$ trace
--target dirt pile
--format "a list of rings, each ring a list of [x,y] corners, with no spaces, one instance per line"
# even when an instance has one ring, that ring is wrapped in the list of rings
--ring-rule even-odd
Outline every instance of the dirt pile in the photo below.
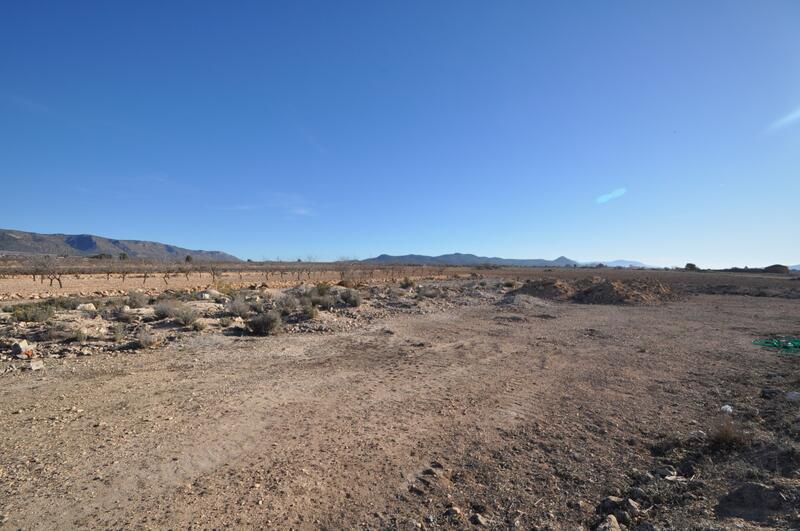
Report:
[[[559,300],[569,300],[575,295],[576,291],[575,282],[557,279],[545,279],[529,282],[519,288],[511,293],[527,295],[544,299]]]
[[[552,300],[571,301],[584,304],[612,304],[616,305],[631,304],[655,304],[676,299],[676,294],[670,287],[656,280],[635,280],[625,281],[604,279],[597,277],[593,277],[585,279],[577,280],[547,279],[527,283],[514,292]]]

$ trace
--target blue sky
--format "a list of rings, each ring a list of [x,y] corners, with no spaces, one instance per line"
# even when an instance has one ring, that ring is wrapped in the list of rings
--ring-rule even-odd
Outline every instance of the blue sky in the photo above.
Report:
[[[246,258],[363,258],[379,254],[468,252],[517,258],[634,259],[653,264],[717,266],[800,263],[800,3],[791,1],[559,2],[470,1],[337,2],[300,0],[291,2],[2,2],[0,13],[0,227],[43,232],[91,233],[120,238],[151,239],[194,248],[225,250]]]

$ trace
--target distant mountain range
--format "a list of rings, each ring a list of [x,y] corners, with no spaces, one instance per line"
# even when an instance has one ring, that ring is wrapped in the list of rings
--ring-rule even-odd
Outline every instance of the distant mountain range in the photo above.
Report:
[[[800,270],[800,264],[792,266],[789,266],[790,271],[791,270]]]
[[[165,260],[184,260],[187,255],[191,255],[194,260],[203,261],[240,261],[236,256],[218,251],[192,250],[157,242],[147,241],[111,239],[92,235],[43,234],[13,230],[0,229],[0,254],[44,254],[64,256],[90,256],[106,254],[116,258],[124,252],[130,259]]]
[[[506,266],[539,267],[568,267],[591,266],[602,264],[611,267],[623,267],[646,268],[652,267],[635,261],[625,260],[617,260],[606,262],[578,262],[562,256],[553,260],[541,259],[510,259],[495,257],[483,257],[470,254],[454,253],[437,256],[418,255],[414,254],[398,256],[383,254],[378,257],[362,260],[362,262],[377,264],[439,265],[476,266],[483,265]]]

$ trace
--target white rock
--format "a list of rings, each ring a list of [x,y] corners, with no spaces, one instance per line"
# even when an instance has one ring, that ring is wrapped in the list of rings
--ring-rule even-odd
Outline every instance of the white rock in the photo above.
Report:
[[[84,311],[95,312],[96,308],[94,304],[90,303],[86,303],[78,305],[76,309],[80,311]]]
[[[720,409],[721,412],[728,415],[732,415],[734,410],[732,406],[728,405],[723,405]]]
[[[44,368],[44,362],[40,359],[36,360],[31,360],[30,362],[29,369],[32,371],[40,370]]]

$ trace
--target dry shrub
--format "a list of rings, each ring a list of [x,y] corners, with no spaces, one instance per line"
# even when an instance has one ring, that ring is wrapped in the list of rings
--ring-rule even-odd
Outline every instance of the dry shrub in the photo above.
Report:
[[[251,309],[250,305],[242,296],[238,296],[226,306],[226,311],[231,315],[244,318],[250,313]]]
[[[345,289],[340,295],[341,300],[346,304],[351,307],[357,307],[361,305],[362,299],[359,293],[354,290],[350,289]]]
[[[300,305],[298,298],[292,295],[287,294],[277,300],[276,305],[277,310],[279,311],[281,315],[289,315],[293,313],[299,309]]]
[[[180,305],[175,305],[171,315],[177,322],[184,326],[192,326],[197,322],[199,315],[195,309],[187,305],[182,304]]]
[[[127,300],[127,305],[131,308],[141,308],[145,306],[149,303],[149,296],[143,293],[139,292],[133,292],[128,295]]]
[[[143,328],[136,333],[135,338],[136,345],[140,348],[150,348],[158,344],[159,338],[149,330],[145,328]]]
[[[717,418],[710,431],[709,438],[709,442],[712,447],[719,448],[732,448],[746,444],[748,437],[739,424],[729,415],[724,414]]]
[[[305,304],[302,309],[302,315],[304,319],[308,320],[316,318],[318,315],[318,309],[314,305],[310,304]]]
[[[154,306],[155,317],[160,320],[168,318],[173,316],[173,313],[177,305],[176,301],[162,301]]]
[[[310,298],[310,305],[321,308],[327,310],[329,310],[335,306],[336,302],[335,298],[330,295],[326,295],[322,296],[318,295],[312,295]]]
[[[52,305],[39,303],[32,303],[30,304],[21,304],[13,306],[12,314],[12,318],[19,322],[43,322],[48,320],[54,316],[54,309]]]
[[[247,326],[251,333],[264,336],[269,335],[275,335],[281,331],[282,323],[281,314],[273,310],[266,312],[257,314],[249,319],[247,322]]]
[[[117,343],[121,342],[124,338],[125,332],[125,326],[120,323],[115,323],[111,328],[111,333],[113,341]]]

